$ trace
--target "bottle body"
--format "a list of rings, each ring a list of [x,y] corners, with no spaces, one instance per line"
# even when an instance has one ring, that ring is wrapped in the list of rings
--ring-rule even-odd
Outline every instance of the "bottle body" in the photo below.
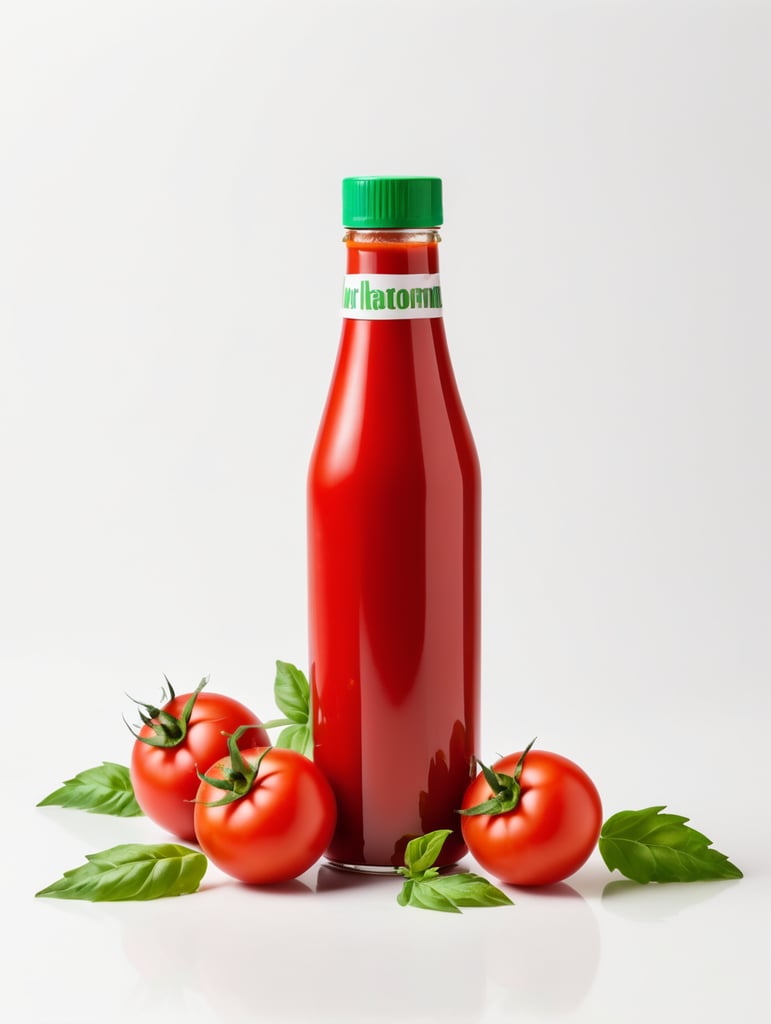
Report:
[[[344,319],[335,371],[308,473],[309,642],[316,762],[330,781],[338,802],[338,827],[326,855],[333,862],[361,868],[392,868],[403,863],[405,844],[415,836],[440,828],[452,829],[439,863],[452,863],[465,853],[455,813],[474,770],[479,714],[480,580],[480,474],[476,450],[456,386],[441,315],[414,319]],[[437,241],[397,231],[381,235],[352,231],[347,242],[349,275],[437,275]]]

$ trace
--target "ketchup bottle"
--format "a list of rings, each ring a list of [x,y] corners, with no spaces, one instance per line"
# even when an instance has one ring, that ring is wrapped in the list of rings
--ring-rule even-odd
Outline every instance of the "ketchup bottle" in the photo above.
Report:
[[[480,635],[480,476],[478,458],[456,384],[444,330],[438,260],[442,206],[441,179],[417,177],[356,177],[343,180],[343,218],[347,256],[341,338],[335,368],[308,473],[309,633],[315,760],[333,786],[338,806],[337,828],[325,857],[335,865],[366,870],[392,870],[402,862],[409,839],[439,828],[453,829],[436,864],[451,864],[465,854],[456,812],[474,770],[478,739]]]

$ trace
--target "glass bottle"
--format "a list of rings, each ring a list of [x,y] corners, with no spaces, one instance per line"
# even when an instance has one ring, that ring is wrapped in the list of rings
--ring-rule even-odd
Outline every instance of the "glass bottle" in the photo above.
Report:
[[[476,450],[459,395],[445,337],[438,258],[442,212],[441,180],[436,178],[346,178],[343,183],[343,216],[347,261],[343,298],[343,324],[337,359],[308,474],[309,657],[316,761],[334,787],[338,808],[337,829],[326,856],[333,864],[366,870],[392,870],[401,863],[409,839],[439,828],[452,829],[437,864],[452,864],[465,853],[456,812],[474,769],[478,741],[480,640],[480,472]]]

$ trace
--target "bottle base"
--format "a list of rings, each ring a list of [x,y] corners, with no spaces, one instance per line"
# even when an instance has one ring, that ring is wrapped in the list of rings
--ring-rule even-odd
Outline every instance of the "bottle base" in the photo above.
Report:
[[[398,868],[390,865],[361,865],[338,861],[325,857],[325,863],[330,867],[343,872],[348,872],[354,874],[364,874],[385,877],[395,877],[399,875]],[[455,861],[449,864],[443,865],[438,868],[440,874],[447,873],[451,873],[453,868],[457,867],[458,861]]]
[[[398,875],[397,868],[390,865],[362,865],[343,862],[325,858],[326,863],[331,867],[341,871],[359,874],[364,874],[384,876],[394,876]]]

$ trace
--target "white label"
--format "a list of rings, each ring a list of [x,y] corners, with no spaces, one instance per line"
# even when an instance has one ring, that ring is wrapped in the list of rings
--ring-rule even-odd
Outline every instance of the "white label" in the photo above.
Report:
[[[372,320],[432,318],[443,316],[439,274],[416,274],[394,275],[372,274],[351,274],[344,277],[342,314],[344,318]]]

